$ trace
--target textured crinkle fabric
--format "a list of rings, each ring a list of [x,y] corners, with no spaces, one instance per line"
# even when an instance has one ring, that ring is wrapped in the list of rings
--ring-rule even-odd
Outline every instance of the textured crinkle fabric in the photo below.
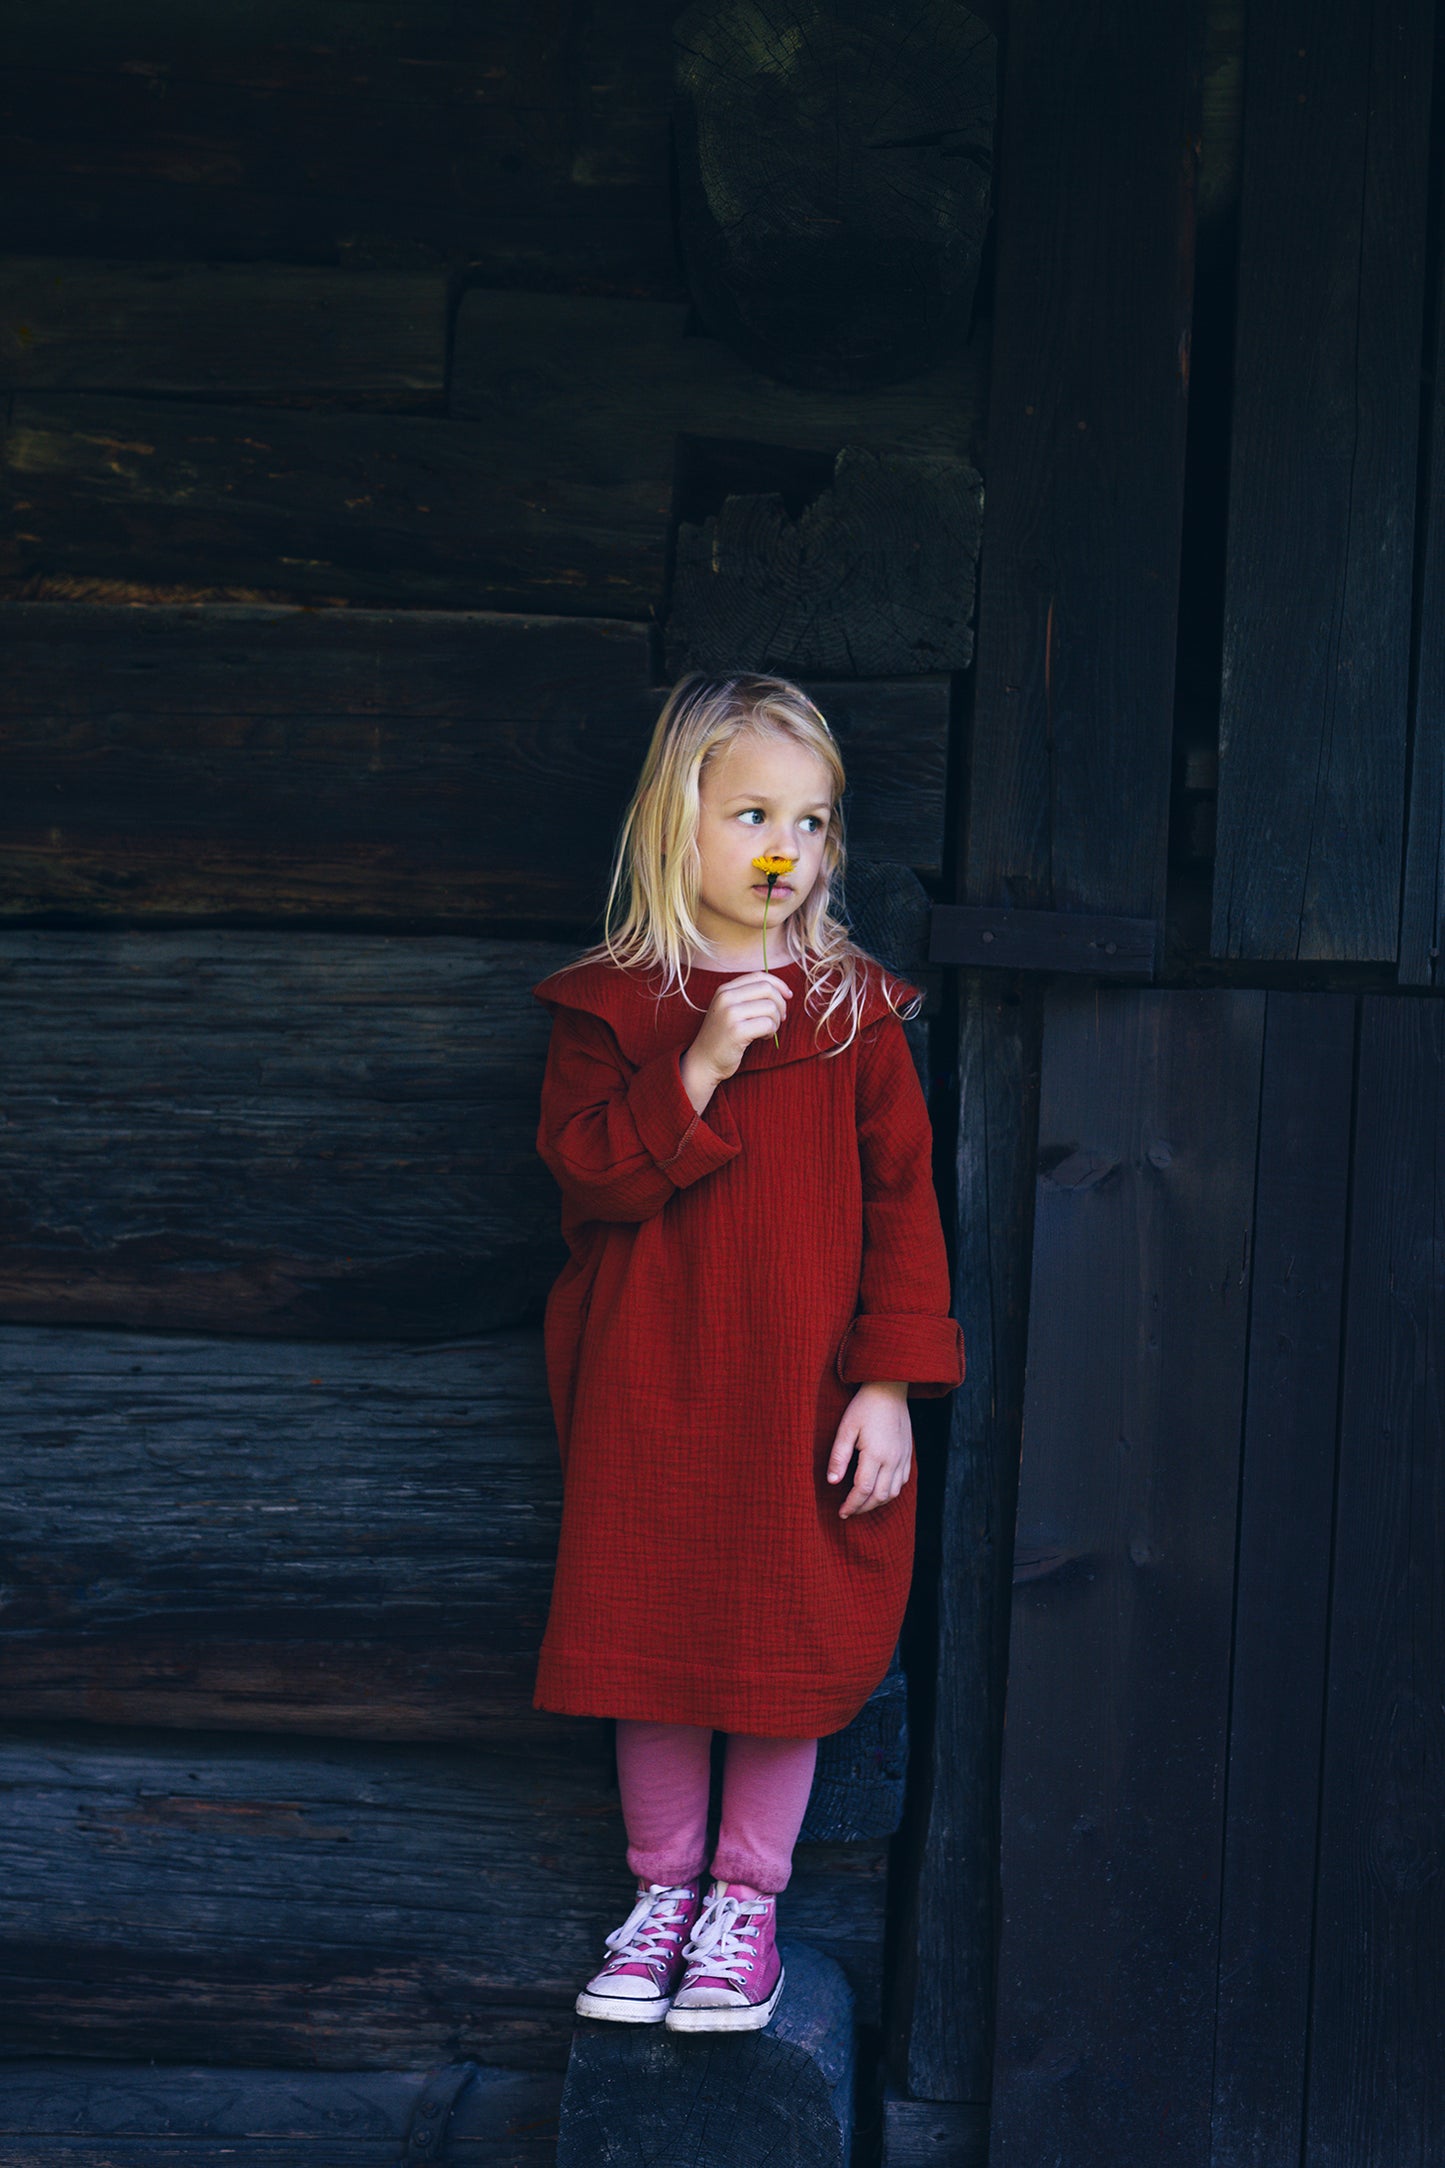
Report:
[[[846,1051],[827,1059],[797,962],[779,967],[794,992],[778,1038],[754,1041],[700,1116],[686,1095],[679,1064],[726,972],[693,970],[684,993],[656,998],[657,980],[600,961],[552,974],[532,990],[553,1014],[536,1145],[560,1185],[567,1260],[547,1299],[546,1365],[564,1475],[564,1505],[553,1589],[533,1705],[555,1712],[701,1725],[762,1736],[821,1737],[849,1723],[887,1671],[906,1605],[914,1553],[916,1461],[899,1495],[869,1512],[838,1518],[853,1475],[829,1486],[825,1469],[838,1424],[859,1383],[906,1378],[911,1398],[944,1396],[964,1379],[964,1338],[952,1311],[945,1245],[932,1178],[930,1121],[904,1029],[869,959],[863,1024]],[[900,1004],[916,990],[894,978]]]

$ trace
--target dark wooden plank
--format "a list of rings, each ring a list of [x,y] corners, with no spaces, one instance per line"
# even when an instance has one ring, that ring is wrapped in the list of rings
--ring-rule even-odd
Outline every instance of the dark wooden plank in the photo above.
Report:
[[[1128,0],[1102,18],[1060,0],[1010,12],[996,228],[996,291],[987,463],[987,544],[980,570],[975,712],[957,902],[1107,912],[1163,921],[1192,276],[1192,188],[1203,6]]]
[[[449,419],[78,394],[16,395],[4,439],[4,474],[23,511],[0,553],[0,574],[9,584],[104,578],[185,586],[202,577],[211,588],[243,590],[238,599],[557,611],[569,614],[647,617],[661,592],[669,499],[643,480],[613,484],[549,474],[545,448]]]
[[[882,2168],[986,2168],[988,2140],[988,2113],[986,2104],[909,2100],[890,2087],[885,2087]]]
[[[852,1995],[838,1966],[809,1945],[782,1937],[778,1947],[786,1975],[781,2002],[766,2029],[698,2045],[660,2026],[642,2027],[583,2020],[574,2037],[560,2108],[557,2168],[599,2168],[600,2163],[667,2162],[670,2168],[731,2168],[731,2163],[787,2163],[789,2168],[842,2168],[853,2156],[855,2058]]]
[[[441,271],[342,270],[295,265],[125,263],[54,257],[0,258],[0,390],[89,390],[243,395],[263,400],[344,397],[349,401],[402,406],[439,405],[446,380],[447,282]]]
[[[24,254],[396,265],[459,261],[492,278],[573,282],[680,298],[668,189],[671,5],[659,0],[585,0],[560,21],[518,0],[419,0],[400,8],[384,0],[222,0],[201,12],[147,0],[119,14],[92,0],[22,0],[7,16],[7,72],[0,82],[3,134],[10,152],[8,245]]]
[[[0,1321],[120,1325],[306,1338],[436,1340],[535,1317],[563,1256],[554,1183],[535,1153],[536,1106],[549,1020],[528,989],[572,952],[554,943],[225,932],[49,932],[0,935],[0,1037],[6,1049],[0,1152]]]
[[[1435,261],[1427,266],[1427,298],[1434,301],[1423,368],[1423,489],[1419,601],[1413,624],[1413,706],[1410,720],[1408,805],[1397,974],[1400,984],[1438,989],[1445,985],[1445,759],[1445,267],[1445,228],[1434,228]]]
[[[984,20],[947,0],[927,0],[903,13],[855,0],[799,7],[784,0],[693,0],[675,22],[678,221],[690,292],[707,329],[777,377],[830,390],[888,383],[915,373],[967,334],[988,217],[995,100],[996,39]]]
[[[919,1658],[917,1688],[931,1700],[930,1721],[916,1744],[915,1811],[905,1819],[897,1876],[898,1954],[890,2033],[890,2062],[912,2095],[928,2102],[986,2102],[991,2087],[995,1960],[998,1932],[999,1770],[1036,1173],[1042,985],[969,971],[959,976],[958,1124],[953,1185],[954,1309],[968,1336],[968,1375],[950,1403],[946,1454],[920,1454],[919,1554],[914,1595],[923,1613],[921,1647],[936,1650],[931,1679]]]
[[[651,683],[647,629],[612,621],[460,613],[15,603],[0,608],[8,667],[0,691],[0,752],[8,783],[0,813],[0,915],[298,917],[566,929],[590,940],[605,901],[613,841],[664,695]],[[943,842],[949,691],[944,677],[857,686],[811,685],[834,726],[850,773],[845,807],[850,855],[938,872]]]
[[[1445,1214],[1439,1174],[1445,1155],[1445,1016],[1438,1002],[1367,996],[1362,1002],[1344,1339],[1338,1498],[1320,1819],[1320,1859],[1304,2162],[1311,2168],[1380,2162],[1431,2163],[1445,2153],[1445,1887],[1441,1874],[1441,1802],[1445,1792],[1445,1462],[1439,1356],[1445,1319]]]
[[[634,1895],[617,1801],[605,1778],[605,1724],[579,1721],[576,1746],[515,1756],[459,1747],[260,1742],[214,1734],[6,1727],[0,1742],[7,1796],[0,1842],[0,2014],[5,2058],[43,2053],[347,2070],[467,2056],[515,2070],[562,2068],[575,2022],[574,1999]],[[785,1930],[843,1965],[863,2023],[877,2024],[887,1844],[800,1847],[779,1914]]]
[[[227,2067],[222,2065],[164,2067],[35,2056],[0,2064],[0,2132],[7,2168],[254,2168],[395,2168],[429,2080],[426,2070],[348,2070],[335,2072]],[[554,2070],[516,2072],[472,2064],[452,2107],[443,2160],[483,2168],[552,2168],[563,2076]]]
[[[1392,961],[1397,957],[1434,10],[1422,0],[1292,0],[1249,13],[1226,578],[1218,817],[1210,951],[1219,957]]]
[[[986,364],[983,337],[956,342],[947,354],[913,370],[906,381],[859,392],[804,388],[775,379],[716,339],[687,331],[689,312],[684,306],[602,297],[474,287],[461,295],[454,330],[450,385],[451,412],[459,418],[491,423],[495,429],[544,439],[558,475],[591,473],[596,477],[651,474],[670,483],[674,440],[680,436],[834,454],[844,446],[968,458],[980,448]]]
[[[1250,1291],[1249,1362],[1245,1406],[1213,2084],[1212,2168],[1245,2168],[1301,2159],[1331,1542],[1356,1005],[1349,995],[1272,992],[1267,997]]]
[[[1100,977],[1153,979],[1158,969],[1162,930],[1158,922],[1114,917],[1092,912],[1041,911],[947,904],[933,906],[928,953],[931,961],[970,966],[1006,967],[1039,971],[1083,971]]]
[[[1146,2158],[1153,2168],[1208,2168],[1238,1481],[1264,1002],[1263,993],[1097,991],[1059,986],[1046,999],[1038,1185],[1003,1772],[1002,1929],[991,2160],[1005,2168],[1064,2158],[1075,2168]]]
[[[755,668],[795,677],[813,673],[864,678],[965,668],[972,658],[974,588],[982,519],[983,480],[969,462],[943,455],[881,454],[850,447],[838,454],[831,485],[792,519],[780,493],[728,495],[717,516],[677,527],[667,639],[669,670]]]
[[[0,1546],[7,1600],[0,1616],[0,1714],[388,1739],[570,1740],[576,1725],[530,1707],[555,1553],[562,1486],[537,1328],[432,1347],[208,1339],[184,1335],[0,1327],[0,1428],[7,1441],[6,1504]]]

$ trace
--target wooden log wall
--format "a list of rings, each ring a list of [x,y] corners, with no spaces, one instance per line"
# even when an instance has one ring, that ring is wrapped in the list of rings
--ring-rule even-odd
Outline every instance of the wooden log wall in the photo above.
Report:
[[[949,988],[928,957],[928,910],[947,891],[956,813],[958,675],[971,660],[987,339],[972,311],[988,209],[995,45],[990,10],[934,9],[927,39],[858,8],[807,11],[813,76],[776,91],[767,127],[793,139],[787,264],[746,252],[704,279],[698,230],[676,228],[670,166],[689,205],[740,84],[695,74],[697,39],[653,0],[566,10],[235,0],[186,20],[155,0],[126,16],[70,0],[16,19],[0,89],[18,177],[0,279],[0,452],[12,515],[1,543],[0,1029],[6,1049],[0,1153],[0,1408],[14,1457],[4,1519],[0,2137],[7,2160],[229,2158],[434,2156],[536,2168],[554,2154],[575,1991],[630,1898],[608,1725],[530,1709],[561,1495],[540,1357],[540,1304],[563,1253],[533,1134],[546,1022],[526,989],[595,934],[614,828],[671,673],[694,662],[789,669],[823,702],[849,761],[847,912],[863,942],[927,986],[927,1019],[909,1032],[947,1144]],[[787,1932],[839,1974],[859,2053],[859,2165],[878,2147],[889,1873],[931,1661],[924,1590],[893,1669],[856,1723],[824,1745],[788,1900]],[[931,249],[944,304],[908,326],[878,306],[907,232],[912,286]],[[851,145],[841,228],[824,244],[816,215],[823,145]],[[736,57],[756,33],[743,9],[710,8],[707,35]],[[803,365],[801,324],[827,315],[827,340]],[[798,313],[780,343],[758,334],[784,300]],[[841,129],[814,125],[831,81]]]

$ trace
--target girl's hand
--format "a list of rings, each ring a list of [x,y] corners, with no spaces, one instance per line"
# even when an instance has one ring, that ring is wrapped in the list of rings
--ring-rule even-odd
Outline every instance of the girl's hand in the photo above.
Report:
[[[715,1083],[734,1075],[750,1042],[773,1034],[781,1025],[793,990],[778,974],[757,970],[724,982],[715,993],[685,1060]]]
[[[907,1406],[907,1381],[871,1381],[859,1387],[842,1418],[827,1463],[828,1482],[841,1482],[856,1442],[859,1458],[853,1485],[841,1508],[840,1519],[872,1509],[898,1495],[907,1479],[912,1459],[912,1431]]]

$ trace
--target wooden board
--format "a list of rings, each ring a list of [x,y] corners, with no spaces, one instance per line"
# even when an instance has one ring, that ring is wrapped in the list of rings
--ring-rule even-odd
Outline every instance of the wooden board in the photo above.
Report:
[[[509,0],[412,0],[402,9],[380,0],[221,0],[201,11],[150,0],[119,13],[95,0],[21,0],[9,13],[0,109],[14,164],[8,195],[7,245],[24,254],[396,265],[468,262],[493,279],[559,279],[680,299],[668,188],[671,5],[658,0],[590,0],[570,13],[564,36],[548,13]]]
[[[432,2080],[426,2070],[350,2070],[335,2072],[233,2068],[217,2065],[163,2067],[39,2056],[0,2064],[0,2137],[7,2168],[396,2168]],[[475,2066],[454,2099],[441,2160],[461,2168],[553,2168],[562,2074]]]
[[[126,581],[244,599],[649,616],[662,590],[668,499],[643,479],[614,484],[550,474],[544,447],[443,418],[78,394],[16,395],[3,441],[3,472],[19,511],[0,554],[0,577],[9,591],[90,580]]]
[[[528,293],[475,286],[461,296],[454,329],[450,394],[452,414],[545,442],[559,474],[651,474],[671,481],[674,438],[697,437],[835,455],[844,445],[921,454],[975,456],[981,435],[986,359],[981,339],[958,342],[948,357],[918,370],[905,381],[864,391],[837,391],[786,384],[739,357],[720,340],[692,331],[687,307],[587,295]]]
[[[344,397],[348,402],[411,407],[440,403],[446,380],[447,281],[440,272],[361,271],[278,264],[176,264],[62,257],[0,258],[0,390],[89,390],[242,395],[261,400]]]
[[[0,693],[0,755],[8,782],[0,817],[0,914],[83,913],[88,917],[293,917],[566,930],[591,940],[605,900],[614,837],[660,708],[645,627],[609,621],[432,612],[315,611],[222,605],[181,608],[36,603],[0,606],[7,669]],[[943,845],[949,697],[946,677],[857,685],[810,684],[834,727],[850,773],[845,818],[850,854],[938,873]]]
[[[1445,1889],[1440,1868],[1445,1787],[1445,1438],[1442,1434],[1439,1353],[1445,1333],[1445,1214],[1439,1175],[1445,1156],[1445,1019],[1439,1002],[1372,996],[1362,1000],[1351,1197],[1336,1545],[1330,1605],[1329,1669],[1320,1798],[1320,1849],[1305,2162],[1309,2168],[1437,2160],[1445,2149],[1445,2063],[1440,2035],[1445,1999]]]
[[[958,902],[1163,919],[1169,818],[1172,713],[1191,303],[1192,203],[1202,5],[1133,0],[1110,9],[1106,35],[1089,13],[1061,2],[1013,12],[1008,28],[999,173],[991,404],[970,784],[961,840]]]
[[[1249,1363],[1245,1405],[1214,2052],[1211,2166],[1301,2160],[1336,1451],[1336,1423],[1357,1004],[1349,995],[1277,992],[1267,995],[1250,1279]]]
[[[530,1707],[556,1548],[562,1485],[537,1328],[432,1346],[270,1341],[0,1326],[0,1428],[8,1443],[0,1661],[0,1715],[400,1739],[573,1741],[578,1724]]]
[[[987,2104],[942,2102],[906,2098],[894,2087],[885,2085],[883,2097],[883,2137],[882,2168],[986,2168],[988,2140]]]
[[[0,1852],[0,2060],[42,2053],[349,2070],[468,2056],[516,2070],[562,2068],[575,2020],[573,1997],[604,1955],[603,1935],[626,1915],[634,1895],[620,1814],[601,1759],[606,1726],[593,1725],[595,1748],[518,1755],[460,1748],[259,1742],[214,1734],[6,1727],[0,1741],[7,1793]],[[887,1841],[868,1846],[799,1848],[785,1901],[786,1931],[842,1964],[864,2023],[877,2023]]]
[[[541,1301],[563,1259],[554,1182],[535,1152],[536,1106],[549,1023],[529,988],[573,952],[556,944],[333,934],[48,931],[0,935],[0,1037],[6,1049],[0,1152],[0,1322],[124,1325],[304,1338],[438,1340],[540,1316]]]
[[[1398,940],[1434,12],[1420,0],[1389,6],[1382,0],[1292,0],[1249,13],[1224,633],[1217,841],[1210,946],[1216,957],[1394,962]]]
[[[1423,360],[1422,487],[1419,593],[1413,628],[1413,706],[1410,718],[1408,804],[1397,976],[1402,985],[1445,988],[1445,372],[1445,276],[1441,275],[1442,236],[1436,232],[1436,261],[1426,269],[1433,280],[1435,307]]]
[[[986,2102],[991,2088],[995,1958],[998,1931],[999,1769],[1036,1172],[1042,990],[1039,981],[968,970],[958,975],[958,1122],[950,1203],[955,1251],[954,1308],[967,1336],[969,1373],[950,1403],[946,1455],[920,1458],[920,1565],[915,1574],[915,1602],[935,1587],[924,1645],[935,1652],[932,1673],[920,1661],[917,1687],[932,1717],[915,1735],[917,1814],[896,1882],[899,1922],[897,1984],[891,2008],[891,2061],[919,2102]],[[906,2116],[896,2135],[890,2125],[888,2162],[909,2160]],[[940,2168],[974,2159],[966,2149],[939,2153]],[[937,2137],[927,2125],[927,2143],[945,2147],[947,2116]]]
[[[1059,2158],[1079,2168],[1135,2157],[1157,2168],[1207,2168],[1219,1923],[1239,1459],[1250,1291],[1250,1244],[1265,1003],[1263,993],[1116,991],[1054,986],[1046,999],[1030,1320],[1003,1764],[1002,1941],[990,2159],[1007,2168]]]

